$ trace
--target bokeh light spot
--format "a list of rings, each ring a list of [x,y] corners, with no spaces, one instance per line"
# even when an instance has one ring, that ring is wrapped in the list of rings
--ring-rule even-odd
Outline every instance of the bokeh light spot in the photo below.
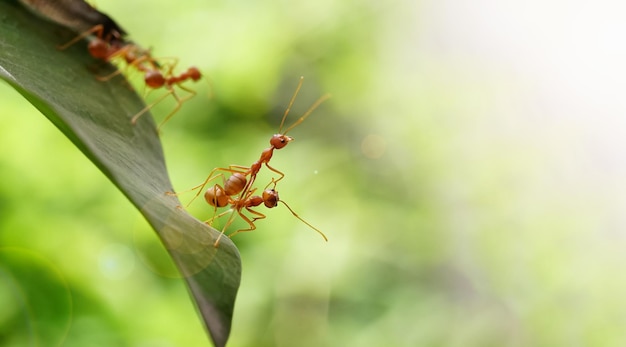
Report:
[[[365,136],[361,144],[361,149],[364,155],[371,159],[379,159],[385,153],[387,144],[385,139],[381,136],[376,134],[370,134]]]
[[[99,258],[99,268],[101,272],[106,278],[114,280],[120,280],[128,277],[134,268],[135,262],[134,254],[127,246],[116,244],[109,244],[102,249]]]

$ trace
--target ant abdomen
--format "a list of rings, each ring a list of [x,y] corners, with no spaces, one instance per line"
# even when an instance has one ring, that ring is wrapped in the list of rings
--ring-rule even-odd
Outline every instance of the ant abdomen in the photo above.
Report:
[[[235,195],[239,193],[243,190],[246,185],[247,181],[246,176],[240,173],[233,173],[226,181],[224,185],[224,191],[226,195],[231,196]]]
[[[216,207],[223,207],[228,205],[230,200],[230,196],[226,194],[222,188],[217,185],[208,188],[204,195],[205,199],[209,205]]]

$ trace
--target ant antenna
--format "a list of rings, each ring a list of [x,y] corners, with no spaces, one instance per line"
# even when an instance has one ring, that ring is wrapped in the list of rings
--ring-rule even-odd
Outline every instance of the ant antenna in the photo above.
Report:
[[[301,221],[314,230],[318,233],[323,237],[325,241],[328,241],[328,239],[324,233],[310,224],[302,218],[296,213],[295,213],[291,207],[282,200],[280,200],[281,203],[287,207],[294,217],[298,218]]]
[[[295,91],[289,103],[287,108],[284,113],[278,132],[281,133],[284,122],[287,117],[294,102],[302,86],[304,78],[304,76],[301,76],[299,82]]]
[[[266,207],[271,208],[277,206],[281,201],[285,205],[292,214],[295,217],[317,232],[323,237],[326,242],[328,239],[324,233],[306,221],[302,218],[285,202],[279,198],[278,193],[275,189],[277,181],[273,178],[264,189],[263,198]],[[267,188],[272,185],[274,186],[270,189]]]
[[[279,129],[279,134],[286,135],[288,131],[294,128],[301,123],[322,103],[331,97],[331,94],[326,94],[321,97],[296,121],[283,132],[282,131],[283,126],[286,119],[299,92],[302,86],[304,78],[305,77],[301,76],[297,87],[290,101],[281,121]]]
[[[320,105],[325,101],[331,97],[331,95],[330,94],[326,94],[321,97],[307,110],[303,116],[302,116],[281,134],[285,135],[288,131],[289,131],[294,128],[301,123]]]

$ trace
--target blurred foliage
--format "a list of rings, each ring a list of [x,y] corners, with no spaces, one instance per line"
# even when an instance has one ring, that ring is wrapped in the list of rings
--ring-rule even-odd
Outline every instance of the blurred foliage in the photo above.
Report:
[[[212,78],[214,99],[205,85],[197,85],[199,93],[163,130],[162,139],[173,184],[180,191],[199,183],[212,168],[254,162],[275,130],[301,74],[306,82],[292,112],[291,122],[325,91],[334,96],[290,134],[297,140],[275,154],[271,164],[287,174],[279,187],[281,195],[302,217],[329,235],[328,244],[282,208],[267,211],[268,219],[257,222],[258,230],[234,237],[243,257],[243,277],[229,346],[490,346],[567,345],[620,346],[626,343],[623,335],[626,281],[619,274],[624,264],[623,242],[604,218],[615,198],[580,182],[588,164],[576,161],[577,129],[559,123],[531,122],[544,116],[527,104],[532,83],[496,62],[503,57],[487,57],[446,47],[443,37],[448,26],[427,3],[348,1],[195,1],[162,3],[110,1],[97,4],[120,22],[136,41],[154,48],[156,55],[180,57],[180,66],[197,65]],[[50,269],[44,285],[60,292],[69,287],[73,303],[70,309],[59,298],[59,308],[40,306],[41,311],[73,312],[65,345],[86,346],[80,336],[92,334],[92,345],[175,346],[200,345],[207,342],[180,280],[176,279],[165,252],[138,213],[78,151],[24,101],[3,85],[2,96],[0,124],[0,152],[0,245],[36,253],[29,266]],[[4,289],[41,285],[16,275],[24,264],[2,270],[2,301],[26,296],[31,290]],[[28,314],[18,299],[10,312],[2,312],[0,326],[17,325]],[[28,329],[2,329],[1,341],[29,341]],[[198,202],[191,210],[200,220],[210,217],[212,210]],[[157,121],[174,105],[155,107]],[[62,332],[67,321],[46,330]]]

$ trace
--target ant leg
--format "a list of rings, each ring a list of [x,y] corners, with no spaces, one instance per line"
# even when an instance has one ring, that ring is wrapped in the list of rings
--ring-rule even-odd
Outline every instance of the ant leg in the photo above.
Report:
[[[161,130],[160,129],[173,115],[177,113],[182,106],[184,102],[186,102],[197,94],[196,92],[192,90],[179,85],[179,88],[188,92],[191,93],[191,94],[183,98],[178,97],[173,88],[171,93],[176,100],[177,104],[175,108],[166,116],[162,122],[158,125],[157,130]]]
[[[118,69],[112,73],[107,75],[101,76],[95,76],[97,80],[102,81],[100,82],[105,82],[113,78],[114,77],[123,73],[122,69]],[[126,67],[128,66],[124,67],[124,71],[128,68]]]
[[[215,215],[218,205],[217,203],[213,205],[214,207],[214,216],[208,220],[204,222],[205,224],[212,225],[213,221],[229,213],[232,213],[222,229],[222,231],[215,243],[216,247],[219,242],[219,240],[224,233],[227,228],[231,225],[234,220],[234,211],[237,211],[243,218],[247,220],[247,218],[243,215],[242,215],[240,211],[241,207],[236,200],[228,199],[229,203],[231,203],[231,208],[228,210],[217,215]],[[250,197],[257,189],[253,189],[244,201],[250,198]],[[219,185],[214,185],[215,188],[219,187]]]
[[[135,60],[131,63],[125,65],[123,69],[118,69],[112,73],[107,75],[101,76],[95,76],[100,81],[105,82],[111,79],[116,76],[126,72],[131,67],[137,67],[137,69],[141,71],[141,70],[138,66],[143,63],[150,60],[148,57],[142,57]],[[128,46],[125,46],[113,54],[107,57],[107,61],[111,61],[111,60],[124,55],[124,54],[130,50]]]
[[[103,32],[103,25],[99,24],[88,30],[80,34],[70,41],[65,44],[58,46],[57,47],[58,50],[65,50],[71,46],[75,44],[84,38],[90,35],[94,35],[101,39]]]
[[[200,184],[182,192],[178,193],[171,193],[168,195],[178,195],[198,189],[198,192],[191,200],[186,206],[187,207],[201,194],[205,186],[211,181],[221,176],[225,185],[224,173],[214,174],[217,172],[223,172],[238,173],[246,175],[249,168],[242,166],[232,165],[227,168],[216,168],[211,171],[205,180]]]
[[[270,182],[266,185],[264,189],[263,189],[264,191],[267,190],[270,185],[273,185],[272,189],[276,190],[276,184],[278,181],[273,178],[272,178]]]
[[[135,125],[138,119],[144,114],[157,104],[163,100],[169,95],[173,93],[173,90],[170,90],[158,98],[157,99],[157,100],[150,104],[145,107],[136,114],[131,118],[131,124]]]
[[[225,231],[229,225],[233,222],[234,212],[235,210],[231,208],[231,209],[222,213],[221,213],[210,220],[212,224],[212,222],[215,218],[220,217],[230,212],[231,214],[227,222],[222,229],[219,235],[214,243],[214,247],[217,248],[219,244],[220,238],[224,235]]]
[[[233,210],[232,208],[219,214],[216,214],[211,218],[205,221],[204,222],[204,223],[212,226],[212,224],[215,220],[220,218],[225,215],[231,212],[233,212]],[[216,208],[215,209],[216,211]]]
[[[141,116],[153,107],[165,99],[168,95],[173,95],[177,102],[177,104],[173,111],[168,114],[165,119],[157,128],[158,131],[162,125],[166,122],[181,108],[182,104],[190,98],[196,95],[196,92],[189,89],[183,87],[179,85],[180,88],[189,92],[193,94],[182,99],[177,96],[172,86],[168,87],[168,91],[164,94],[156,99],[153,103],[150,104],[145,107],[134,116],[132,117],[131,122],[134,125]]]
[[[275,184],[284,178],[285,174],[278,170],[270,166],[269,164],[265,163],[266,167],[272,171],[280,175],[281,176],[277,179],[272,178],[272,181],[274,184],[275,187]]]
[[[177,65],[178,65],[179,59],[174,57],[166,57],[160,59],[168,59],[172,61],[168,66],[167,75],[169,76],[173,76],[173,72]]]
[[[198,190],[197,194],[185,205],[185,208],[188,208],[202,192],[205,186],[211,181],[221,176],[222,178],[223,184],[225,184],[225,182],[224,175],[221,173],[214,176],[212,176],[212,175],[215,170],[214,169],[204,182],[187,190],[178,193],[170,192],[166,192],[167,195],[173,196],[177,196],[191,191]]]
[[[238,213],[241,217],[243,219],[249,224],[250,228],[246,229],[241,229],[234,232],[228,235],[229,238],[231,238],[238,233],[252,231],[256,229],[254,222],[257,220],[266,218],[267,217],[263,214],[257,211],[252,210],[250,207],[246,207],[245,209],[252,214],[256,216],[258,216],[251,219],[244,215],[241,211],[237,211]]]
[[[245,196],[247,196],[254,183],[256,179],[256,174],[253,174],[248,181],[240,194],[240,200]]]
[[[250,229],[245,230],[252,230],[256,229],[254,221],[258,219],[265,218],[265,216],[255,211],[251,210],[249,206],[244,207],[252,213],[260,217],[258,217],[252,220],[252,221],[241,212],[242,207],[246,206],[239,203],[244,203],[250,199],[251,195],[256,191],[256,187],[247,194],[243,200],[237,200],[233,201],[231,210],[232,212],[224,226],[220,234],[214,243],[214,247],[217,248],[220,240],[229,226],[234,222],[235,211],[250,225]],[[238,232],[237,230],[234,234],[229,235],[229,237]],[[223,215],[223,213],[219,215]]]
[[[231,212],[231,214],[229,217],[220,234],[214,243],[214,247],[217,248],[219,244],[219,242],[221,238],[224,234],[226,229],[231,225],[234,220],[234,215],[235,209],[231,209],[231,210],[225,212]],[[238,210],[237,212],[240,214],[241,214]],[[222,215],[226,213],[223,213],[219,215]]]
[[[209,182],[221,176],[222,178],[223,184],[225,184],[225,182],[224,175],[221,173],[212,177],[210,176],[201,184],[191,188],[191,189],[182,192],[177,194],[177,195],[191,191],[196,190],[197,188],[198,191],[196,195],[191,199],[185,207],[188,208],[191,204],[202,192],[204,188],[208,183]]]
[[[168,76],[169,77],[173,76],[173,72],[178,63],[179,59],[175,57],[159,57],[152,60],[157,60],[160,62],[157,67],[162,71],[164,72],[164,76]],[[170,60],[167,62],[163,63],[161,62],[165,60]]]

